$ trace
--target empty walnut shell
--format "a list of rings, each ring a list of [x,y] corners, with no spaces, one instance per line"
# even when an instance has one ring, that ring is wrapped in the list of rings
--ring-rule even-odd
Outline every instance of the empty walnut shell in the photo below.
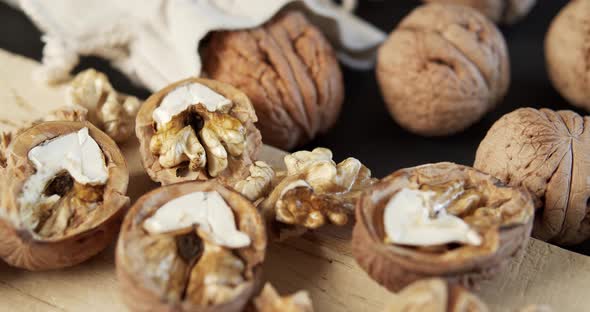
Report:
[[[234,191],[227,189],[216,181],[186,182],[161,187],[144,195],[132,206],[123,223],[116,250],[116,270],[124,301],[131,311],[207,311],[211,312],[224,311],[241,311],[259,286],[266,247],[266,236],[262,218],[251,202]],[[143,222],[152,215],[163,205],[174,198],[194,192],[210,192],[217,191],[233,211],[238,230],[250,236],[251,244],[243,248],[228,250],[227,254],[239,258],[244,264],[242,275],[243,281],[236,287],[236,295],[218,304],[199,304],[192,301],[196,298],[191,297],[191,289],[202,292],[205,286],[201,290],[193,284],[192,273],[197,270],[207,247],[200,238],[196,239],[202,244],[182,244],[180,238],[183,236],[178,233],[148,234],[143,227]],[[187,254],[194,259],[187,262]],[[195,209],[201,208],[195,205]],[[215,280],[220,280],[217,276]]]
[[[590,127],[588,127],[589,117],[583,117],[571,111],[554,111],[547,109],[522,108],[505,115],[494,124],[480,144],[476,154],[475,167],[494,176],[510,185],[526,187],[534,196],[535,204],[537,209],[533,232],[533,236],[546,241],[566,245],[580,243],[590,237],[590,225],[588,221],[588,200],[590,196],[587,179],[590,174]]]
[[[393,118],[404,128],[419,135],[434,136],[449,135],[463,130],[481,119],[483,115],[492,109],[506,93],[509,83],[509,63],[506,46],[502,35],[492,23],[479,13],[471,8],[456,5],[428,4],[416,9],[404,18],[379,49],[376,73],[383,97]]]
[[[551,80],[558,92],[572,104],[585,110],[590,112],[590,90],[588,87],[588,81],[590,64],[590,60],[588,56],[588,35],[589,31],[588,26],[589,22],[590,0],[576,0],[568,3],[553,20],[550,26],[545,39],[545,54],[548,73]]]
[[[535,4],[537,0],[423,0],[427,2],[445,3],[463,5],[471,7],[475,9],[496,23],[503,24],[512,24],[518,21],[528,14]]]
[[[239,88],[250,97],[260,120],[257,125],[261,132],[265,143],[288,150],[307,142],[320,133],[326,132],[334,125],[339,115],[343,101],[344,91],[342,76],[334,51],[319,29],[309,23],[302,13],[294,11],[287,11],[280,14],[262,26],[246,30],[213,33],[204,56],[204,69],[212,78],[229,83]]]
[[[479,280],[487,277],[499,270],[510,258],[522,250],[531,232],[534,212],[532,199],[526,190],[506,186],[495,178],[472,168],[451,163],[436,163],[400,170],[385,178],[364,192],[356,207],[356,222],[353,233],[352,246],[353,254],[359,264],[372,278],[392,291],[398,291],[416,280],[433,277],[440,277],[450,282],[457,282],[466,286],[471,286]],[[389,243],[385,243],[384,210],[390,198],[403,188],[417,189],[423,187],[447,185],[455,182],[463,182],[466,190],[471,189],[480,194],[480,200],[476,209],[472,209],[465,215],[459,215],[483,238],[480,246],[451,244],[426,247],[413,247]],[[499,220],[491,225],[479,226],[485,223],[487,215],[477,213],[480,208],[497,213]]]
[[[244,129],[245,140],[242,153],[238,156],[228,155],[228,166],[216,177],[225,183],[232,184],[248,176],[248,169],[255,159],[261,144],[261,138],[260,133],[254,125],[257,118],[251,103],[247,96],[237,89],[227,84],[213,80],[198,78],[191,78],[174,83],[155,93],[148,98],[141,107],[137,115],[136,124],[136,134],[140,143],[140,151],[143,165],[151,179],[164,185],[183,181],[202,180],[207,180],[212,178],[207,171],[207,166],[198,170],[190,170],[185,163],[171,168],[164,168],[158,160],[158,156],[150,151],[150,143],[156,132],[156,127],[152,115],[154,111],[160,104],[164,97],[179,86],[193,82],[201,84],[220,94],[232,102],[232,106],[227,115],[239,121]],[[207,165],[211,161],[207,158]]]
[[[382,312],[406,312],[410,311],[423,312],[488,312],[488,307],[478,297],[462,287],[451,284],[441,279],[427,279],[417,281],[404,288],[402,291],[395,295]]]
[[[6,167],[1,170],[0,178],[3,186],[0,201],[0,257],[10,265],[31,270],[43,270],[67,267],[83,262],[103,250],[114,238],[118,230],[122,216],[129,199],[125,196],[129,176],[124,158],[114,141],[104,133],[88,122],[76,122],[57,121],[53,122],[43,122],[19,133],[13,140],[6,151]],[[28,153],[32,148],[50,139],[77,131],[85,127],[88,128],[90,136],[96,141],[103,153],[108,170],[108,179],[102,192],[102,199],[94,209],[95,213],[89,213],[82,221],[86,224],[82,229],[76,230],[57,236],[41,237],[25,226],[23,221],[19,219],[20,206],[17,199],[22,192],[23,185],[31,175],[35,173],[35,169],[29,160]]]

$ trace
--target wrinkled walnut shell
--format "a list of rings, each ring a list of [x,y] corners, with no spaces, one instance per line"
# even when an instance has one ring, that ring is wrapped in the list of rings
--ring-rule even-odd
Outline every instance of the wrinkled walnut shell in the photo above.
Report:
[[[266,235],[262,219],[255,207],[246,198],[214,181],[207,181],[203,182],[186,182],[161,187],[144,195],[132,206],[123,223],[116,250],[116,270],[124,301],[131,311],[206,311],[211,312],[224,311],[241,311],[255,292],[261,279],[262,265],[265,256],[266,244]],[[238,255],[246,263],[244,289],[232,300],[220,305],[198,306],[185,299],[180,302],[171,303],[164,300],[164,296],[153,281],[147,277],[143,267],[133,267],[134,259],[141,256],[133,253],[130,247],[137,242],[133,238],[144,232],[143,221],[149,217],[159,208],[167,202],[173,199],[186,194],[199,191],[203,192],[214,191],[218,192],[231,208],[235,214],[237,228],[248,235],[251,239],[251,244],[244,248],[234,249],[234,253]]]
[[[339,115],[343,101],[344,91],[342,76],[334,51],[319,29],[307,21],[302,13],[294,11],[285,11],[260,27],[244,30],[213,33],[204,57],[204,69],[213,78],[236,86],[248,95],[252,101],[259,119],[258,125],[265,143],[288,150],[307,142],[320,133],[324,133],[334,125]]]
[[[211,178],[207,172],[206,167],[198,171],[186,170],[179,174],[179,167],[163,168],[158,161],[158,156],[150,152],[150,142],[155,133],[154,121],[152,117],[153,111],[158,107],[165,96],[179,86],[191,82],[202,84],[232,101],[233,105],[228,115],[238,119],[246,130],[246,138],[245,149],[241,156],[235,157],[228,155],[228,167],[218,176],[219,180],[230,185],[248,176],[248,168],[254,161],[261,145],[261,136],[254,124],[257,118],[251,103],[247,96],[237,89],[227,84],[213,80],[198,78],[189,78],[172,84],[150,96],[141,107],[137,115],[136,124],[136,134],[140,143],[140,152],[143,165],[151,179],[164,185],[185,181],[202,180],[207,180]]]
[[[590,190],[587,185],[587,178],[590,174],[590,127],[588,127],[589,117],[583,117],[571,111],[554,111],[547,109],[522,108],[505,115],[494,124],[480,144],[476,156],[474,167],[490,174],[510,185],[526,187],[533,195],[537,209],[533,232],[533,236],[546,241],[564,245],[580,243],[590,237],[590,227],[587,202],[590,197]]]
[[[526,16],[536,3],[536,0],[424,0],[424,2],[449,3],[468,6],[474,8],[494,22],[500,24],[511,24],[515,23]]]
[[[553,20],[546,35],[545,42],[545,54],[548,74],[556,90],[572,104],[590,112],[590,88],[588,88],[590,76],[590,60],[588,56],[589,50],[590,18],[588,14],[590,10],[590,0],[576,0],[568,3]]]
[[[46,270],[67,267],[83,262],[103,250],[114,238],[118,230],[122,216],[129,201],[125,194],[127,190],[129,176],[125,160],[115,142],[103,132],[88,122],[72,122],[57,121],[40,123],[18,134],[14,139],[7,151],[7,165],[1,173],[2,186],[0,216],[15,215],[19,208],[17,200],[23,185],[35,170],[28,158],[28,151],[46,140],[77,131],[85,127],[89,129],[90,136],[97,142],[104,154],[108,170],[108,180],[105,186],[102,204],[95,209],[108,209],[109,213],[103,214],[101,219],[96,220],[90,229],[63,237],[47,238],[34,237],[30,231],[15,224],[7,218],[0,217],[0,257],[10,265],[31,270]]]
[[[431,312],[487,312],[488,308],[477,296],[460,286],[451,284],[441,279],[427,279],[417,281],[404,288],[402,291],[394,296],[394,300],[391,300],[382,312],[406,312],[410,311]]]
[[[456,5],[428,4],[416,9],[406,17],[401,22],[379,49],[376,72],[382,95],[392,116],[401,126],[410,131],[421,135],[432,136],[450,135],[465,129],[479,120],[498,103],[507,91],[509,83],[509,63],[506,45],[502,35],[490,21],[473,9]]]
[[[356,222],[353,233],[352,246],[353,254],[359,264],[372,278],[392,291],[398,291],[416,280],[433,277],[440,277],[450,282],[457,282],[466,286],[471,286],[479,280],[488,277],[499,269],[513,256],[523,249],[531,232],[534,211],[532,199],[527,191],[506,186],[493,177],[469,167],[448,163],[436,163],[400,170],[385,178],[364,192],[356,207]],[[503,221],[500,226],[493,227],[480,234],[483,240],[480,246],[461,245],[457,247],[434,252],[384,242],[385,236],[383,221],[383,213],[385,206],[391,197],[404,187],[415,188],[422,185],[436,185],[454,181],[462,181],[481,192],[485,201],[483,205],[495,202],[500,204],[494,209],[501,209]]]

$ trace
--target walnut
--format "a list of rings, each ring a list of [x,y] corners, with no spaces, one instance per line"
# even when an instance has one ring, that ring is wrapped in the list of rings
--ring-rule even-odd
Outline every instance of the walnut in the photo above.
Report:
[[[356,222],[353,233],[352,246],[353,255],[361,267],[365,269],[372,278],[392,291],[398,291],[409,284],[423,278],[438,277],[472,287],[477,281],[490,276],[505,265],[508,260],[524,248],[532,227],[534,211],[532,198],[525,190],[507,186],[491,176],[469,167],[448,163],[436,163],[400,170],[376,183],[363,193],[356,206]],[[412,225],[414,218],[399,216],[401,220],[390,220],[391,212],[410,211],[423,201],[410,201],[411,197],[398,197],[404,194],[420,193],[430,200],[433,209],[420,224]],[[465,204],[475,193],[479,198],[475,204]],[[445,220],[442,224],[437,224],[438,219]],[[461,208],[452,208],[458,204]],[[391,228],[396,225],[401,228]]]
[[[88,69],[76,75],[66,90],[67,101],[72,105],[76,105],[86,108],[89,112],[89,120],[104,131],[117,142],[124,142],[133,134],[134,128],[134,120],[141,103],[136,97],[120,94],[113,88],[105,74],[92,69]]]
[[[288,150],[307,142],[320,133],[324,133],[334,125],[338,117],[342,106],[344,90],[341,72],[334,51],[319,29],[308,22],[302,12],[288,11],[280,14],[262,26],[246,30],[218,32],[213,33],[203,56],[204,70],[213,78],[236,86],[249,96],[260,119],[258,125],[265,143]]]
[[[486,305],[475,295],[471,293],[463,287],[451,284],[441,279],[423,279],[415,282],[406,287],[391,300],[383,312],[419,312],[485,312],[489,311]]]
[[[124,301],[132,311],[241,311],[252,297],[261,278],[266,246],[266,235],[261,216],[250,201],[213,180],[204,182],[185,182],[161,187],[143,196],[132,206],[123,223],[116,252],[116,267],[118,279],[124,294]],[[224,209],[228,209],[229,215],[223,213]]]
[[[306,291],[300,291],[288,296],[280,296],[272,285],[267,282],[259,295],[253,299],[253,303],[247,311],[256,312],[313,312],[313,308],[310,296]]]
[[[72,122],[56,121],[39,123],[15,135],[5,150],[4,168],[0,172],[0,178],[4,186],[0,198],[0,257],[8,264],[30,270],[43,270],[61,268],[81,263],[98,253],[111,243],[117,232],[124,210],[130,199],[125,196],[128,182],[128,173],[124,158],[116,145],[106,134],[87,122]],[[73,140],[78,141],[82,134],[87,135],[83,140],[96,142],[96,149],[92,150],[85,149],[84,159],[92,160],[88,154],[96,152],[101,154],[93,156],[100,158],[105,165],[93,162],[87,166],[104,166],[104,182],[88,182],[86,167],[77,171],[76,162],[70,163],[67,158],[76,159],[76,155],[70,150],[60,150],[61,147],[69,147],[66,143],[59,145],[51,145],[72,135]],[[39,152],[49,159],[58,171],[54,173],[43,160],[37,159],[33,162],[31,157],[35,157],[37,148],[55,146],[48,152]],[[62,162],[67,170],[58,169]],[[68,157],[59,155],[59,152],[68,153]]]
[[[270,190],[272,182],[275,177],[275,171],[266,163],[262,161],[256,161],[249,169],[250,175],[244,180],[238,181],[234,187],[235,190],[251,201],[255,201],[267,195]]]
[[[249,167],[255,158],[261,143],[260,134],[254,125],[257,120],[250,102],[244,94],[229,85],[211,80],[196,78],[191,78],[173,84],[152,95],[144,104],[137,115],[136,132],[140,142],[140,150],[144,167],[153,180],[165,184],[193,180],[204,180],[217,178],[230,186],[247,177]]]
[[[522,19],[528,14],[535,4],[537,0],[424,0],[424,2],[439,3],[443,3],[463,5],[471,7],[475,9],[496,23],[503,24],[512,24]]]
[[[390,112],[396,122],[409,131],[426,136],[438,136],[454,134],[467,128],[479,120],[498,103],[507,91],[509,83],[509,63],[506,46],[502,35],[492,23],[473,9],[457,5],[427,4],[416,9],[406,17],[401,22],[379,49],[376,73],[382,94]]]
[[[494,124],[480,144],[476,156],[474,167],[490,174],[510,185],[526,187],[534,196],[535,204],[537,209],[533,232],[533,236],[546,241],[564,245],[576,244],[590,238],[590,227],[586,221],[588,212],[587,199],[590,193],[587,187],[587,177],[590,173],[590,165],[586,160],[590,155],[590,151],[587,147],[590,143],[590,135],[589,128],[585,126],[589,117],[583,117],[571,111],[554,111],[547,109],[522,108],[505,115]]]
[[[590,111],[590,92],[588,88],[588,70],[590,67],[588,55],[588,34],[590,30],[587,12],[590,11],[590,0],[578,0],[576,1],[571,1],[563,7],[553,20],[546,35],[545,42],[545,55],[548,73],[553,85],[561,95],[565,98],[572,104],[587,111]]]
[[[268,222],[278,221],[284,224],[311,229],[316,229],[329,222],[338,225],[345,225],[348,221],[348,214],[352,213],[355,204],[363,190],[375,182],[369,169],[360,163],[357,159],[349,158],[337,164],[332,159],[332,154],[330,150],[323,148],[317,148],[312,151],[299,151],[285,156],[286,173],[276,173],[281,180],[272,190],[268,196],[259,204]],[[276,224],[270,228],[276,228]],[[280,233],[274,233],[281,237]]]

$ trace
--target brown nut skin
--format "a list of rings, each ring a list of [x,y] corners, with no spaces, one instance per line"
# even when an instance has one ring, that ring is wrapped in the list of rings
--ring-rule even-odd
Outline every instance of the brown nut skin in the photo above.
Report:
[[[470,288],[480,280],[490,277],[507,263],[510,258],[523,250],[531,231],[534,211],[532,199],[526,190],[509,187],[489,175],[472,168],[451,163],[436,163],[400,170],[383,179],[364,192],[356,207],[356,223],[353,231],[352,252],[358,264],[376,281],[390,290],[396,292],[415,281],[426,278],[439,277],[453,283],[458,283]],[[475,186],[481,186],[488,201],[498,201],[502,203],[500,207],[510,218],[498,227],[491,228],[482,234],[483,241],[480,246],[462,246],[442,252],[434,253],[400,245],[384,243],[385,235],[383,221],[383,211],[388,200],[402,188],[424,183],[432,184],[445,183],[451,181],[464,181]]]
[[[568,3],[553,20],[546,35],[545,42],[545,54],[548,73],[553,85],[561,95],[567,99],[573,105],[584,109],[590,112],[590,91],[589,84],[590,74],[589,70],[590,66],[588,39],[588,35],[590,32],[590,25],[588,12],[590,11],[590,0],[575,0]]]
[[[213,33],[203,59],[205,71],[213,78],[237,86],[250,97],[260,120],[257,125],[261,132],[265,143],[287,150],[306,143],[319,133],[324,133],[334,125],[339,115],[344,97],[343,79],[334,51],[319,29],[309,23],[302,13],[294,11],[287,11],[280,14],[262,26],[246,30]]]
[[[423,0],[424,2],[437,3],[443,3],[463,5],[474,8],[494,22],[500,24],[511,24],[515,23],[527,15],[536,3],[536,0]]]
[[[163,168],[158,161],[158,156],[153,154],[150,150],[150,142],[155,133],[154,122],[152,116],[154,110],[158,107],[165,96],[179,86],[186,83],[193,82],[202,84],[232,101],[233,106],[229,114],[239,120],[246,129],[246,146],[243,154],[239,157],[228,156],[228,167],[216,178],[230,185],[248,176],[248,168],[255,160],[262,143],[260,133],[254,124],[257,118],[251,103],[247,96],[239,90],[227,84],[214,80],[199,78],[188,78],[174,83],[151,95],[143,104],[138,112],[136,119],[136,134],[140,143],[140,152],[143,165],[151,179],[164,185],[185,181],[202,180],[207,180],[211,178],[205,169],[197,171],[186,171],[182,176],[177,175],[177,167],[169,168]]]
[[[96,221],[94,226],[88,230],[63,237],[47,239],[36,238],[26,229],[17,227],[7,219],[0,217],[0,257],[7,263],[13,266],[33,271],[63,268],[78,264],[97,254],[113,241],[118,231],[122,217],[129,202],[129,198],[124,195],[127,190],[129,175],[125,160],[116,144],[110,137],[88,122],[72,122],[57,121],[53,122],[42,122],[22,132],[15,137],[8,151],[8,164],[0,173],[3,187],[1,194],[0,215],[18,210],[17,199],[24,182],[36,171],[28,159],[28,153],[30,149],[47,140],[66,134],[74,132],[87,127],[92,138],[97,142],[104,154],[107,163],[108,177],[103,196],[103,204],[95,209],[109,209],[109,213],[104,215],[102,219]]]
[[[571,111],[554,111],[547,109],[521,108],[503,116],[491,128],[478,147],[474,167],[490,174],[511,185],[525,187],[534,195],[535,205],[537,209],[533,232],[534,237],[557,244],[568,245],[579,243],[590,237],[590,225],[588,221],[588,208],[587,204],[590,192],[587,186],[587,178],[590,174],[590,136],[589,117],[583,117]]]
[[[379,49],[376,72],[382,95],[394,120],[408,131],[425,136],[443,136],[460,132],[476,122],[496,105],[505,94],[509,85],[509,62],[505,41],[496,26],[478,12],[468,7],[446,4],[428,4],[417,8],[404,18]]]
[[[124,219],[116,250],[116,271],[124,302],[131,311],[165,311],[186,312],[190,311],[211,312],[241,311],[260,286],[262,274],[262,266],[265,256],[267,242],[265,230],[261,216],[251,202],[236,192],[227,188],[216,181],[212,180],[203,182],[186,182],[160,187],[140,197],[132,207]],[[236,298],[223,304],[207,306],[198,306],[186,300],[175,304],[165,302],[154,283],[141,272],[134,271],[132,264],[135,255],[129,252],[129,246],[134,243],[133,232],[144,231],[142,227],[143,221],[165,203],[180,196],[196,191],[217,191],[232,209],[237,220],[236,224],[238,229],[250,236],[252,243],[247,247],[234,250],[245,262],[248,275],[247,285]]]
[[[423,279],[415,282],[406,287],[391,300],[382,312],[485,312],[489,311],[486,305],[477,296],[460,286],[451,284],[441,279]]]

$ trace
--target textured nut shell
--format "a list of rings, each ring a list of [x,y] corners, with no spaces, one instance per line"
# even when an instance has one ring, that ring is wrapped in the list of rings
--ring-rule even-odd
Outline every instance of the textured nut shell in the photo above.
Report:
[[[511,185],[527,187],[535,196],[536,208],[545,208],[537,211],[533,232],[533,236],[543,240],[561,244],[576,244],[590,238],[590,226],[587,203],[590,196],[590,190],[587,185],[587,178],[590,174],[590,117],[583,117],[571,111],[555,111],[543,109],[522,108],[503,116],[490,129],[478,148],[474,167],[488,173]]]
[[[423,0],[427,2],[446,3],[463,5],[471,7],[475,9],[496,23],[511,24],[516,22],[528,14],[537,1],[535,0]]]
[[[212,80],[199,78],[189,78],[172,84],[154,94],[147,99],[141,107],[136,117],[136,134],[140,143],[140,152],[143,165],[151,179],[164,185],[185,181],[209,179],[205,170],[197,171],[191,171],[183,177],[177,177],[175,168],[163,168],[160,164],[157,156],[151,153],[149,146],[151,139],[155,133],[153,123],[152,114],[166,95],[180,85],[192,82],[200,83],[231,100],[234,104],[229,114],[241,121],[246,130],[246,148],[239,158],[228,156],[229,162],[228,168],[218,176],[220,180],[231,184],[244,178],[248,175],[248,168],[254,161],[261,145],[261,136],[254,124],[257,118],[251,103],[247,96],[237,89],[227,84]]]
[[[334,125],[340,112],[343,100],[344,90],[341,72],[334,51],[319,29],[308,22],[301,12],[290,11],[279,15],[272,20],[260,27],[248,30],[214,33],[204,56],[204,69],[212,78],[232,84],[244,91],[251,98],[260,121],[258,125],[265,143],[281,148],[289,150],[308,141],[318,133],[325,132]]]
[[[36,171],[28,159],[28,153],[30,149],[47,140],[62,135],[77,131],[84,127],[88,128],[91,136],[98,144],[102,150],[106,159],[109,177],[103,195],[103,205],[96,209],[109,209],[110,213],[105,215],[103,219],[96,220],[92,229],[68,236],[52,239],[42,239],[34,238],[28,230],[19,228],[7,220],[0,218],[0,257],[8,264],[30,270],[43,270],[67,267],[83,262],[104,249],[114,238],[117,232],[126,206],[129,202],[129,198],[124,195],[127,190],[129,176],[125,160],[114,141],[104,133],[88,122],[43,122],[24,131],[17,136],[10,147],[8,157],[9,161],[2,178],[3,187],[0,207],[10,214],[17,212],[18,208],[17,199],[24,182]]]
[[[392,116],[402,126],[408,130],[418,134],[431,136],[452,134],[461,131],[476,122],[498,102],[506,93],[509,83],[509,64],[506,45],[501,34],[493,24],[483,16],[471,8],[454,5],[428,4],[418,8],[408,15],[390,35],[379,50],[376,73],[382,94]]]
[[[416,281],[405,288],[391,301],[383,312],[488,312],[487,306],[476,296],[460,286],[450,284],[442,279],[428,279]]]
[[[353,254],[358,263],[372,278],[392,291],[398,291],[416,280],[433,277],[440,277],[450,282],[456,282],[470,287],[479,280],[488,277],[499,269],[514,255],[521,251],[526,243],[531,231],[533,218],[533,204],[528,192],[517,189],[512,189],[513,194],[510,205],[523,207],[523,223],[500,226],[499,231],[499,240],[495,250],[481,250],[477,247],[465,246],[439,255],[426,253],[399,246],[384,243],[384,235],[382,221],[382,211],[377,203],[390,197],[399,190],[408,185],[408,178],[419,173],[421,178],[434,184],[458,180],[466,180],[506,189],[500,181],[486,174],[469,167],[448,163],[438,163],[400,170],[385,178],[363,193],[356,207],[356,223],[353,231],[352,248]]]
[[[161,187],[144,195],[133,205],[123,221],[116,251],[116,270],[124,301],[131,311],[205,311],[209,312],[228,311],[241,311],[258,287],[261,280],[262,264],[264,260],[267,241],[262,219],[255,207],[246,199],[237,193],[224,187],[215,181],[206,181],[204,182],[185,182]],[[248,283],[241,293],[233,300],[224,304],[206,307],[195,305],[187,302],[177,305],[170,305],[163,301],[150,281],[142,277],[140,272],[133,272],[129,264],[135,255],[127,253],[126,245],[134,242],[128,238],[129,231],[142,226],[144,220],[154,211],[170,200],[189,193],[199,191],[217,191],[233,210],[238,220],[237,225],[239,230],[246,233],[250,236],[252,244],[245,248],[238,249],[237,252],[245,262],[247,270],[251,270],[253,278]]]
[[[560,11],[551,24],[545,40],[545,55],[549,76],[555,88],[572,104],[590,111],[590,60],[588,56],[590,52],[589,42],[590,38],[590,0],[576,0],[570,2]]]

